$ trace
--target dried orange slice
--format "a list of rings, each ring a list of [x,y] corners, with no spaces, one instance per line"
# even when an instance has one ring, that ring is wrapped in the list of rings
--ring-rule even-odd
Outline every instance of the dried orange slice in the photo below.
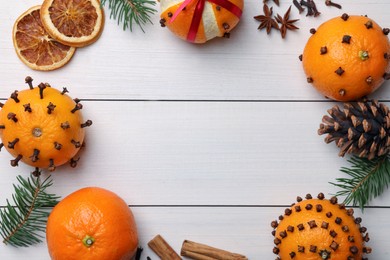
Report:
[[[59,68],[69,62],[75,52],[75,48],[64,45],[56,41],[48,35],[43,26],[40,19],[40,6],[34,6],[29,9],[20,16],[15,22],[13,30],[13,43],[17,54],[21,61],[31,68],[35,70],[49,71]]]
[[[44,0],[44,1],[41,7],[41,20],[47,32],[58,41],[64,44],[75,47],[82,47],[90,44],[94,42],[98,39],[102,32],[104,24],[104,13],[99,0]]]

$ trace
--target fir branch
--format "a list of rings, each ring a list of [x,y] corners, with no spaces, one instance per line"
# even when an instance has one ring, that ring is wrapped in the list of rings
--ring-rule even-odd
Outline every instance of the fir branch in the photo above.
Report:
[[[14,186],[15,193],[12,195],[13,205],[7,199],[6,206],[2,209],[0,209],[0,233],[3,238],[3,243],[18,247],[26,247],[40,242],[43,237],[42,233],[44,233],[46,228],[46,223],[51,207],[55,206],[58,202],[58,197],[52,194],[47,193],[46,189],[52,185],[52,181],[49,176],[44,181],[40,182],[40,177],[34,178],[34,177],[25,179],[21,176],[16,176],[19,184]]]
[[[363,210],[366,205],[373,199],[382,194],[385,189],[387,189],[390,183],[390,157],[389,154],[383,156],[377,157],[371,160],[354,156],[347,161],[351,164],[350,168],[343,167],[339,170],[345,173],[351,178],[336,178],[337,183],[330,183],[342,189],[336,193],[336,196],[346,196],[344,203],[348,204],[352,202],[352,206],[358,206]]]
[[[129,28],[131,32],[133,28],[133,23],[137,24],[141,29],[144,33],[143,25],[149,23],[153,24],[150,18],[156,11],[154,8],[156,2],[152,0],[106,0],[102,0],[101,3],[104,7],[107,1],[109,2],[108,8],[111,10],[110,16],[118,21],[118,25],[123,22],[123,30],[127,30],[125,29]]]

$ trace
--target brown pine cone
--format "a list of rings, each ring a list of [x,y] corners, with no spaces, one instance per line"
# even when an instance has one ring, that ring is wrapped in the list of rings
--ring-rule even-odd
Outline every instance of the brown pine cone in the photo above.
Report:
[[[324,141],[327,143],[334,141],[340,149],[339,156],[343,156],[347,153],[354,154],[358,156],[370,159],[387,154],[390,150],[390,139],[388,135],[390,130],[390,122],[389,109],[385,104],[380,104],[375,100],[365,100],[360,102],[344,103],[344,109],[342,110],[336,105],[332,108],[328,110],[329,115],[323,116],[318,133],[320,135],[327,134]]]

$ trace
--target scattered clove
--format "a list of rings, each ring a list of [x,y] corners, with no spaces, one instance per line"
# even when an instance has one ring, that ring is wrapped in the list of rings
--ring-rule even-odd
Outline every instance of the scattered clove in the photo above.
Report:
[[[326,0],[325,3],[326,6],[330,6],[335,7],[339,9],[342,9],[342,6],[339,4],[335,3],[330,0]]]
[[[295,6],[298,10],[300,15],[304,10],[304,9],[300,3],[296,0],[293,0],[294,7]]]

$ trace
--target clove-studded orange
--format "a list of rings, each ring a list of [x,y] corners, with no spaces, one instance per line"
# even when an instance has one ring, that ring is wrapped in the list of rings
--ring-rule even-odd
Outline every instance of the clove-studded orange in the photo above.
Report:
[[[374,20],[364,16],[360,16],[343,14],[341,17],[336,17],[327,21],[319,26],[317,30],[311,29],[312,36],[309,39],[304,49],[302,60],[304,70],[307,77],[307,81],[313,85],[320,93],[329,98],[340,101],[349,101],[356,100],[371,93],[380,87],[386,79],[390,79],[390,42],[388,37],[389,29],[387,28],[382,29]]]
[[[313,198],[309,193],[304,201],[301,197],[297,197],[297,202],[285,210],[284,215],[279,216],[279,221],[275,220],[270,224],[274,229],[273,233],[275,246],[273,252],[281,259],[312,260],[335,260],[364,259],[363,256],[371,252],[371,248],[365,246],[365,242],[369,242],[369,237],[366,228],[360,225],[362,220],[359,216],[355,219],[353,209],[346,209],[344,205],[338,204],[336,196],[329,200],[325,199],[324,193],[319,193],[317,198]]]
[[[76,191],[69,195],[54,207],[48,219],[46,232],[47,244],[51,259],[56,260],[68,260],[72,259],[95,260],[125,260],[132,259],[137,249],[138,243],[138,238],[136,225],[134,217],[130,209],[123,199],[116,194],[108,190],[96,187],[88,187]]]
[[[65,87],[62,92],[52,87],[47,83],[40,83],[37,87],[33,87],[32,81],[31,77],[27,77],[25,82],[29,85],[28,89],[20,91],[14,91],[2,107],[0,111],[0,136],[2,140],[1,147],[5,147],[15,159],[11,160],[11,166],[18,166],[19,161],[38,168],[46,168],[52,171],[59,166],[69,161],[72,167],[76,166],[78,159],[74,158],[84,142],[85,130],[84,128],[92,124],[91,120],[84,121],[80,110],[82,106],[78,99],[73,99],[66,94],[67,90]]]
[[[241,17],[242,11],[244,4],[244,0],[186,0],[182,1],[166,0],[160,0],[161,13],[160,17],[161,17],[160,23],[162,27],[168,27],[175,35],[184,40],[195,43],[203,43],[216,37],[229,37],[231,31],[238,23]]]

